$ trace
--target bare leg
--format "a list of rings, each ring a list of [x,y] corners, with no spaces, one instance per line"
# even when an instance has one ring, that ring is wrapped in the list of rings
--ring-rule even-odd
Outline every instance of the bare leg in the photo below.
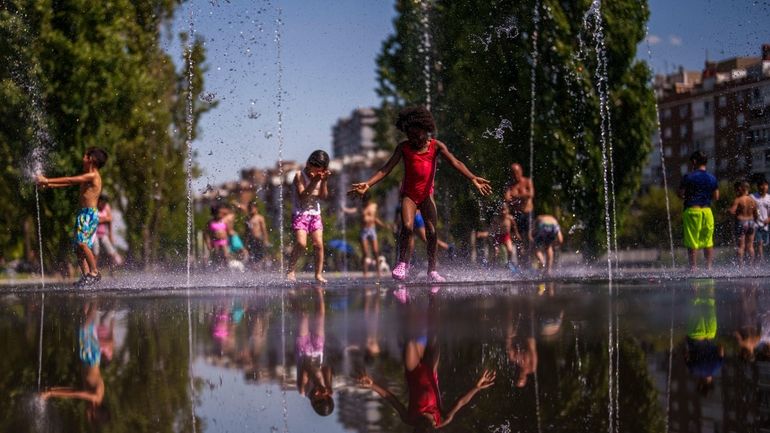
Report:
[[[553,266],[554,252],[553,247],[554,246],[550,245],[546,248],[546,264],[545,271],[546,275],[550,275]]]
[[[410,263],[413,249],[413,245],[414,219],[416,211],[416,205],[412,200],[405,196],[402,200],[402,209],[401,213],[402,221],[402,226],[399,245],[400,248],[399,255],[401,262]]]
[[[84,243],[78,244],[78,246],[81,250],[87,263],[89,270],[91,275],[94,275],[98,273],[97,265],[96,264],[96,260],[90,248]]]
[[[372,245],[372,249],[377,278],[381,278],[381,272],[380,267],[378,262],[380,253],[379,254],[379,249],[378,240],[375,236],[375,238],[371,240]]]
[[[83,276],[90,274],[90,270],[84,254],[81,248],[78,247],[76,248],[77,262]]]
[[[324,283],[328,281],[321,275],[323,274],[324,258],[323,231],[322,230],[318,230],[311,233],[311,238],[313,243],[315,255],[315,279],[320,282]]]
[[[296,265],[300,255],[306,250],[307,242],[307,232],[303,230],[296,230],[295,233],[295,242],[290,258],[287,275],[287,279],[290,281],[296,281],[296,275],[295,271]]]
[[[436,254],[438,241],[436,233],[437,215],[437,211],[433,197],[430,197],[420,205],[420,210],[425,222],[425,229],[427,241],[426,243],[428,259],[428,273],[432,272],[436,270]]]
[[[754,261],[755,257],[754,244],[754,238],[755,234],[751,233],[746,236],[745,246],[747,255],[747,264],[751,265]]]
[[[704,248],[704,253],[706,261],[706,267],[707,271],[712,269],[713,261],[713,248]]]
[[[690,272],[694,272],[697,268],[697,251],[696,249],[688,248],[688,260],[689,262]]]
[[[743,262],[745,245],[745,236],[742,234],[737,237],[737,251],[736,249],[738,266],[741,267],[743,266]]]
[[[361,237],[362,258],[362,262],[363,276],[365,279],[368,275],[368,270],[367,261],[369,257],[370,253],[369,242],[367,238]]]

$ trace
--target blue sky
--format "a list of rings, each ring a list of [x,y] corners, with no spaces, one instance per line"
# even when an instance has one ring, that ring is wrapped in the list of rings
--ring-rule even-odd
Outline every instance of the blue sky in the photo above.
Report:
[[[219,102],[219,106],[204,116],[200,125],[202,134],[194,143],[204,174],[196,183],[196,188],[238,178],[240,168],[251,166],[265,167],[275,163],[278,153],[277,126],[277,77],[275,37],[276,8],[282,9],[282,58],[283,66],[285,159],[303,161],[313,149],[330,149],[331,125],[357,107],[377,105],[375,59],[383,40],[392,30],[392,21],[395,16],[393,3],[385,0],[284,0],[280,1],[194,0],[183,5],[178,12],[173,27],[173,33],[188,29],[191,11],[196,32],[206,40],[209,69],[205,78],[206,91]],[[681,65],[691,69],[701,69],[708,49],[710,59],[746,55],[758,55],[761,43],[770,41],[770,26],[760,22],[770,16],[770,0],[650,0],[649,36],[653,68],[657,71],[670,71]],[[180,48],[176,37],[164,41],[169,51],[178,55]],[[643,42],[637,56],[647,61],[647,47]]]

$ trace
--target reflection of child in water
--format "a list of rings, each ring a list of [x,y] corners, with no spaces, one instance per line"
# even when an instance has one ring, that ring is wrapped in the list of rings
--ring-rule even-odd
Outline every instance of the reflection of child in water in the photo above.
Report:
[[[684,350],[684,358],[688,369],[692,375],[696,377],[698,382],[697,387],[699,392],[705,396],[713,390],[713,377],[721,368],[724,358],[724,347],[716,342],[717,328],[716,301],[715,303],[713,284],[706,288],[706,294],[702,289],[703,282],[696,282],[696,296],[691,302],[691,311],[688,318],[688,330]]]
[[[298,304],[296,313],[298,321],[298,327],[295,347],[297,362],[297,387],[300,394],[308,397],[313,408],[318,415],[327,416],[334,411],[334,402],[332,396],[332,371],[330,366],[324,362],[325,334],[325,312],[324,293],[320,287],[315,287],[312,299],[313,304],[312,308],[314,313],[311,321],[311,313],[305,310]]]
[[[109,418],[109,413],[102,404],[105,390],[105,386],[100,369],[100,364],[102,353],[97,332],[98,311],[94,302],[89,302],[84,307],[85,321],[78,329],[79,353],[83,383],[83,389],[79,390],[69,387],[57,387],[51,388],[40,394],[44,400],[52,397],[70,399],[81,399],[90,403],[86,409],[86,416],[90,422],[103,422]]]
[[[409,394],[408,407],[404,406],[390,390],[378,384],[365,373],[359,378],[359,383],[362,387],[372,389],[394,407],[403,422],[414,427],[416,432],[422,432],[443,427],[451,423],[459,410],[470,402],[479,391],[494,385],[495,371],[484,370],[474,386],[454,404],[449,412],[443,413],[438,380],[439,349],[435,327],[437,319],[437,308],[431,295],[427,317],[410,306],[408,297],[401,297],[406,300],[406,341],[403,351],[403,359],[406,382]]]

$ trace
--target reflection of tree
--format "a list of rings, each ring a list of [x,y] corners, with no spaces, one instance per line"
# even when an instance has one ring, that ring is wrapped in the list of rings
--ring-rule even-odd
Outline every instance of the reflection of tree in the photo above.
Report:
[[[186,312],[175,307],[175,301],[154,301],[131,304],[125,323],[126,331],[124,345],[116,351],[112,362],[101,370],[107,385],[103,404],[109,408],[111,421],[99,431],[110,432],[157,432],[192,431],[190,409]],[[37,415],[56,418],[57,429],[64,431],[90,431],[81,402],[69,400],[47,402],[50,409],[44,414],[31,413],[25,405],[29,404],[29,393],[36,389],[37,373],[37,333],[25,333],[28,322],[34,322],[39,306],[31,303],[0,308],[0,341],[14,343],[4,345],[0,363],[0,388],[9,392],[9,404],[0,404],[0,431],[26,432],[34,428],[30,420]],[[82,308],[81,300],[54,297],[47,300],[48,305],[55,304],[55,308],[45,310],[55,312],[46,316],[43,355],[43,386],[66,383],[80,383],[80,362],[77,356],[77,318]]]

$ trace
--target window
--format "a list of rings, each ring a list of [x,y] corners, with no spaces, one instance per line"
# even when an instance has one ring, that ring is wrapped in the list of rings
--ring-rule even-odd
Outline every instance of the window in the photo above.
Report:
[[[703,142],[700,140],[695,140],[694,143],[694,149],[697,150],[701,150],[703,147]]]
[[[711,106],[710,101],[705,101],[703,105],[704,105],[704,115],[707,116],[711,115]]]
[[[745,139],[744,134],[741,133],[736,135],[736,144],[739,146],[741,146],[745,144]]]
[[[681,126],[680,124],[680,129],[679,134],[680,138],[685,138],[687,135],[689,131],[689,126],[686,124],[682,124]]]
[[[671,129],[670,127],[666,127],[664,131],[664,137],[667,138],[671,138]]]
[[[672,149],[670,146],[666,146],[664,152],[665,156],[667,157],[671,157],[673,152],[672,153]]]
[[[663,118],[665,119],[669,119],[671,116],[671,110],[667,108],[663,112]]]
[[[770,149],[766,149],[764,152],[764,160],[766,165],[769,164],[770,164]]]
[[[723,117],[720,117],[720,121],[719,122],[720,128],[724,128],[727,127],[727,119],[725,116],[721,116]]]
[[[737,122],[738,126],[743,126],[743,125],[745,122],[745,117],[743,113],[739,113],[737,116]]]
[[[720,97],[719,95],[718,106],[721,107],[725,107],[727,104],[727,100],[725,95],[721,95]]]
[[[689,146],[686,144],[682,144],[680,148],[679,156],[684,157],[688,155],[689,153]]]
[[[688,170],[688,166],[686,163],[682,163],[680,167],[680,171],[681,175],[683,175],[687,174]]]
[[[689,113],[689,105],[685,104],[686,105],[681,105],[679,108],[679,117],[687,117]]]

